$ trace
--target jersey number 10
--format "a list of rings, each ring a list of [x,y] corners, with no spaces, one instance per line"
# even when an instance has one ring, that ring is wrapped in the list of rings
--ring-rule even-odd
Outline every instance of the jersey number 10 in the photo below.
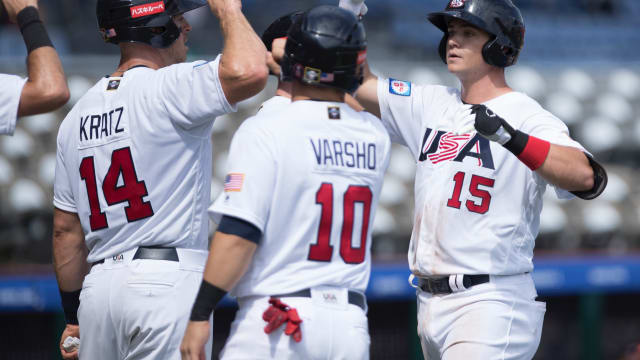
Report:
[[[371,204],[373,196],[371,190],[368,186],[360,186],[350,185],[344,195],[343,206],[343,218],[340,242],[340,254],[345,263],[352,264],[357,264],[361,263],[365,260],[366,252],[366,243],[370,218]],[[327,183],[323,183],[316,194],[316,203],[321,205],[321,216],[317,240],[316,244],[311,244],[308,257],[308,260],[330,262],[333,254],[333,247],[330,243],[333,218],[333,184]],[[363,211],[362,218],[361,239],[359,248],[352,247],[352,239],[353,235],[355,204],[361,202]]]
[[[124,207],[128,222],[132,222],[152,216],[154,213],[150,203],[144,201],[143,197],[148,195],[145,182],[138,180],[133,162],[130,147],[113,150],[110,166],[102,184],[102,189],[106,202],[110,206],[128,201],[128,206]],[[90,226],[92,231],[108,228],[107,215],[101,211],[98,194],[94,160],[93,156],[83,158],[80,167],[80,174],[86,185],[91,214],[90,215]],[[123,185],[118,186],[118,180],[122,174]]]

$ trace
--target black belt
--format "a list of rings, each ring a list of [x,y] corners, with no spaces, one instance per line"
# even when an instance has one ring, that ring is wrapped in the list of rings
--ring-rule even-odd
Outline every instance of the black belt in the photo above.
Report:
[[[172,247],[167,247],[146,246],[142,247],[139,247],[133,257],[133,260],[139,259],[162,260],[170,261],[174,261],[178,262],[179,260],[178,254],[176,248]],[[92,263],[92,266],[104,263],[104,259]]]
[[[360,307],[364,311],[366,311],[366,296],[358,292],[352,291],[348,291],[348,303]],[[302,297],[311,298],[311,289],[306,289],[295,292],[286,294],[274,295],[272,297],[280,298],[289,297]]]
[[[437,279],[427,278],[418,277],[418,285],[423,291],[428,292],[432,294],[450,294],[454,292],[451,288],[449,282],[449,276]],[[490,281],[490,276],[485,274],[480,275],[463,275],[462,283],[466,289],[479,284],[486,283]]]

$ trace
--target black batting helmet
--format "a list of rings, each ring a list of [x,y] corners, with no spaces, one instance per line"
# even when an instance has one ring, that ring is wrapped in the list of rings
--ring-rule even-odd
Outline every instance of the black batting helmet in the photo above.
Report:
[[[110,43],[117,44],[121,42],[141,42],[157,48],[165,48],[171,45],[179,36],[181,31],[175,23],[172,17],[203,6],[207,4],[207,0],[166,0],[162,1],[146,0],[98,0],[96,10],[98,25],[105,41]]]
[[[515,64],[524,44],[525,25],[521,13],[511,0],[450,0],[444,11],[428,14],[428,20],[445,33],[439,45],[439,55],[446,64],[446,46],[448,38],[448,21],[455,18],[462,20],[490,34],[491,38],[483,48],[482,54],[485,61],[491,65],[504,68]]]
[[[366,58],[366,37],[364,28],[362,24],[353,13],[335,6],[324,5],[315,7],[302,14],[293,24],[288,31],[284,57],[282,61],[282,81],[288,81],[296,79],[308,85],[335,87],[353,94],[361,84],[363,79],[363,64]]]
[[[296,19],[303,15],[303,11],[296,11],[285,15],[275,20],[263,33],[261,38],[266,47],[268,51],[272,51],[272,44],[275,39],[286,37],[289,29]]]

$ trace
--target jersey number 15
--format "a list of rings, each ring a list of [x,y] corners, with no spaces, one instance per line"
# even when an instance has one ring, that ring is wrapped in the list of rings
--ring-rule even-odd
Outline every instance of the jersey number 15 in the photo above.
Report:
[[[129,147],[113,150],[110,166],[102,184],[102,190],[106,201],[109,206],[125,202],[129,204],[124,208],[128,223],[150,217],[154,214],[150,202],[142,200],[148,194],[145,182],[138,180],[130,149]],[[79,172],[86,185],[90,209],[90,226],[92,231],[108,228],[107,215],[100,209],[94,161],[93,155],[82,159]],[[118,186],[119,177],[122,176],[122,185]]]

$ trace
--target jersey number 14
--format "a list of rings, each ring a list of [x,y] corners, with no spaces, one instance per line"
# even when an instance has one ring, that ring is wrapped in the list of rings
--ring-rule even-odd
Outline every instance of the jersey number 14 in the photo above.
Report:
[[[366,252],[366,243],[368,231],[372,199],[373,196],[371,190],[368,186],[359,186],[351,185],[344,194],[343,203],[343,217],[340,241],[340,254],[345,263],[352,264],[357,264],[361,263],[365,260]],[[333,254],[333,247],[330,243],[333,218],[333,184],[327,183],[323,183],[316,194],[316,203],[321,205],[321,216],[317,240],[316,244],[311,244],[308,257],[308,260],[330,262]],[[354,227],[355,207],[355,203],[361,203],[363,211],[362,218],[361,239],[359,247],[353,248],[352,241]]]
[[[150,217],[154,214],[150,202],[144,201],[143,197],[148,195],[145,182],[138,180],[133,162],[130,147],[113,150],[110,166],[102,184],[102,190],[106,201],[109,206],[125,202],[129,204],[124,208],[128,223]],[[93,156],[83,158],[80,167],[80,174],[86,185],[90,209],[90,226],[92,231],[108,228],[107,215],[101,211],[98,194],[95,168]],[[119,177],[122,176],[122,185],[118,186]]]

